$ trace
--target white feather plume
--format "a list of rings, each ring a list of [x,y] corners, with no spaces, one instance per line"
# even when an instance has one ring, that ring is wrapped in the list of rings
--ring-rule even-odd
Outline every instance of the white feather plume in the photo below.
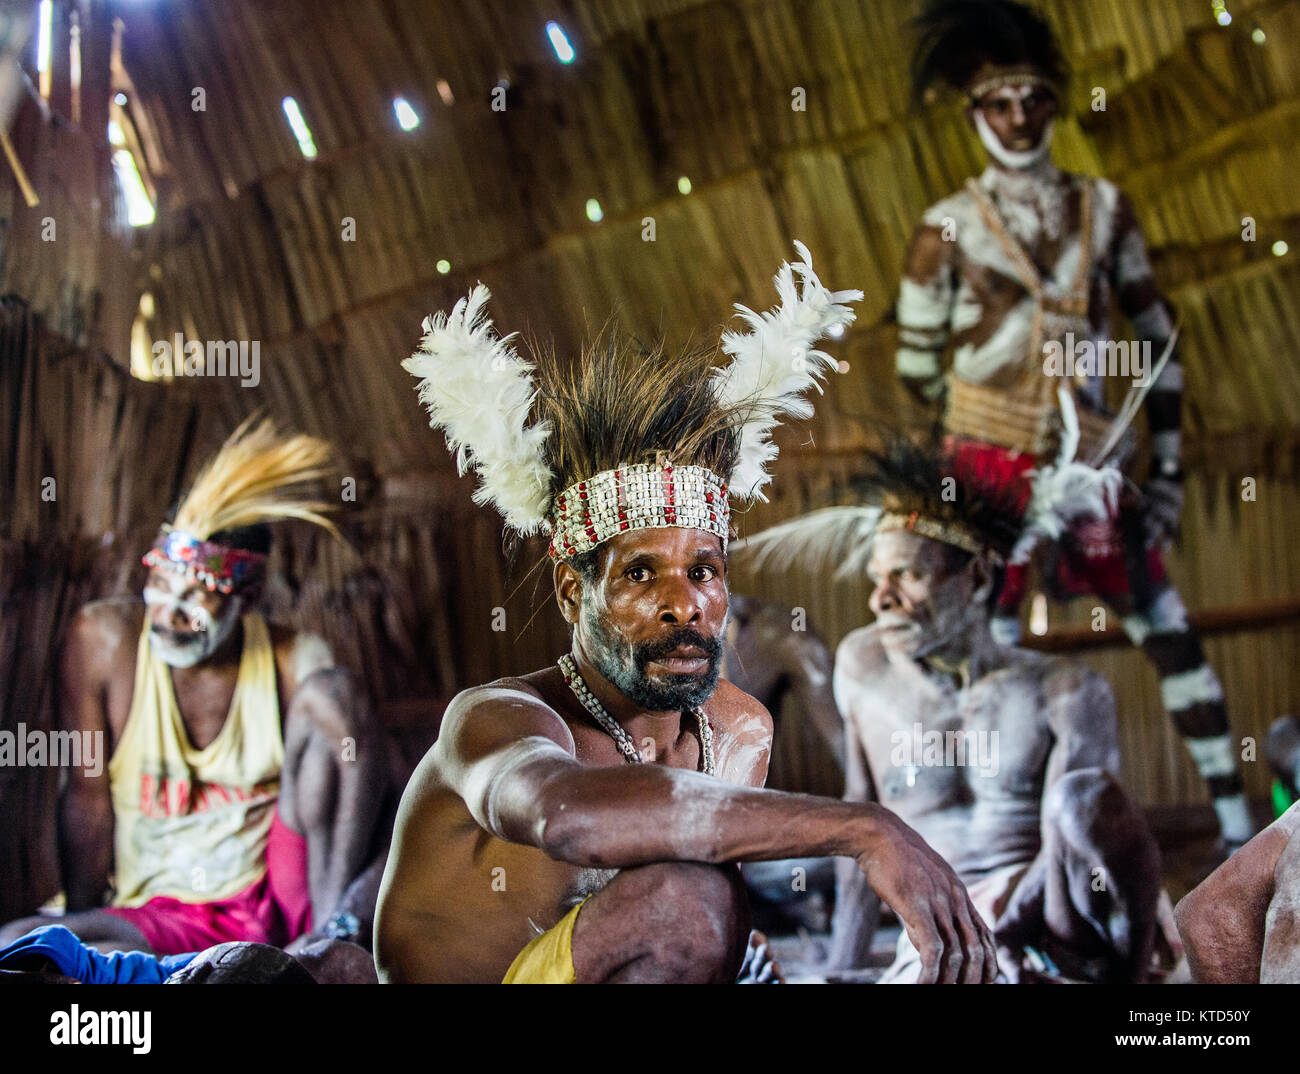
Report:
[[[481,482],[472,499],[478,504],[493,504],[509,526],[528,536],[543,528],[550,499],[551,473],[543,461],[542,448],[551,430],[548,423],[527,424],[536,393],[532,366],[517,355],[511,345],[515,334],[499,339],[485,309],[491,291],[480,283],[447,314],[441,312],[423,321],[424,338],[416,352],[401,365],[419,379],[419,399],[429,410],[431,427],[443,429],[461,475],[473,466]]]
[[[728,480],[732,496],[742,499],[767,499],[761,489],[771,480],[767,467],[777,456],[777,446],[771,442],[771,432],[783,418],[807,419],[813,414],[813,405],[804,395],[811,386],[821,391],[820,378],[838,366],[835,359],[814,347],[833,327],[851,325],[856,315],[845,303],[863,299],[861,290],[828,291],[816,276],[807,247],[797,240],[794,244],[802,260],[792,263],[784,262],[774,278],[780,302],[776,309],[760,314],[739,303],[735,307],[749,331],[727,330],[720,344],[733,361],[713,375],[714,394],[724,406],[737,407],[743,416],[739,460]]]
[[[732,544],[729,551],[733,565],[751,573],[786,572],[796,564],[818,576],[851,577],[865,569],[871,539],[883,511],[877,506],[861,505],[832,507],[813,511],[803,516],[774,526]]]
[[[1114,510],[1123,481],[1121,472],[1111,463],[1099,468],[1073,461],[1080,441],[1077,413],[1070,392],[1063,386],[1057,389],[1063,421],[1062,440],[1056,463],[1031,473],[1033,483],[1030,502],[1025,514],[1025,525],[1011,555],[1011,563],[1018,564],[1027,562],[1039,540],[1058,540],[1072,523],[1082,518],[1103,519]]]

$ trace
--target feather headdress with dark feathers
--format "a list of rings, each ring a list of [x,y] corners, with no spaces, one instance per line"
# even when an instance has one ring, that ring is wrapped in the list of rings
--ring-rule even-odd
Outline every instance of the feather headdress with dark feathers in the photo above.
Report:
[[[561,362],[553,352],[537,353],[531,362],[516,355],[511,335],[499,339],[485,309],[489,291],[480,283],[450,311],[425,319],[422,344],[402,366],[419,379],[419,396],[429,411],[431,426],[442,429],[462,473],[474,468],[481,480],[473,499],[498,507],[510,529],[523,536],[553,529],[567,508],[558,500],[563,491],[605,473],[621,482],[614,470],[639,465],[697,467],[717,477],[717,497],[760,500],[777,450],[770,435],[782,419],[812,415],[807,395],[837,364],[815,346],[834,329],[852,323],[855,315],[846,303],[862,299],[860,290],[831,292],[817,279],[807,247],[796,241],[799,260],[782,264],[774,279],[780,304],[762,314],[737,304],[745,329],[725,332],[718,347],[669,355],[660,344],[646,349],[620,340],[608,328],[575,363]],[[676,525],[671,499],[667,499],[659,524]],[[726,532],[726,518],[716,519],[719,534]],[[574,504],[570,524],[582,506]]]
[[[746,568],[757,572],[789,570],[796,563],[815,572],[846,578],[861,573],[869,556],[871,540],[885,517],[912,516],[944,529],[965,548],[989,548],[1005,559],[1010,556],[1022,531],[1023,493],[971,480],[960,481],[940,447],[896,433],[889,436],[882,450],[868,452],[863,475],[851,484],[852,504],[821,509],[766,530],[735,544],[732,552]]]
[[[1060,88],[1068,78],[1068,67],[1049,23],[1033,9],[1012,0],[934,0],[913,22],[918,37],[912,61],[912,87],[914,102],[921,103],[928,89],[940,82],[964,93],[980,69],[987,65],[1005,66],[1028,65],[1037,69],[1046,79]]]

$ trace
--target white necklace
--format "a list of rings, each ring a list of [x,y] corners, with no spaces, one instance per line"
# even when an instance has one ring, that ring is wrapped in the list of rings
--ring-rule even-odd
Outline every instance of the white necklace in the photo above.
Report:
[[[577,698],[615,742],[629,765],[643,763],[643,759],[633,739],[623,726],[613,718],[590,690],[581,676],[571,655],[566,653],[561,656],[557,662],[566,683]],[[697,707],[690,711],[698,723],[702,760],[702,771],[707,775],[714,775],[713,737],[710,724],[702,709]]]

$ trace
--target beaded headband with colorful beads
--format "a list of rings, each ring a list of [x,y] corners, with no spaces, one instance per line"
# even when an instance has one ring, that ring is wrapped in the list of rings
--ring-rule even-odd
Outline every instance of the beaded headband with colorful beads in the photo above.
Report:
[[[153,547],[141,558],[144,566],[192,574],[207,590],[228,595],[262,578],[268,556],[203,540],[183,531],[164,525]]]
[[[588,551],[619,533],[642,528],[682,527],[699,529],[719,536],[725,551],[729,532],[728,486],[714,473],[700,466],[674,466],[670,461],[662,464],[641,464],[608,470],[570,486],[557,497],[551,523],[552,536],[548,552],[553,559],[565,559]]]

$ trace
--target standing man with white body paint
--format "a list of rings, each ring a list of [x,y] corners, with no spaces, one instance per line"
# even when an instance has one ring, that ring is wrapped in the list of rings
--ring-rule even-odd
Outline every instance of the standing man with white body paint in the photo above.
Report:
[[[1040,462],[1055,436],[1056,390],[1066,384],[1076,399],[1082,434],[1081,459],[1105,453],[1122,464],[1134,438],[1122,435],[1112,447],[1112,420],[1103,410],[1103,380],[1111,361],[1061,362],[1066,347],[1111,358],[1119,345],[1111,339],[1113,306],[1119,305],[1138,338],[1124,343],[1130,366],[1117,372],[1144,386],[1153,467],[1138,496],[1125,497],[1111,517],[1078,524],[1060,535],[1042,572],[1054,597],[1097,596],[1119,615],[1132,641],[1144,650],[1160,675],[1163,702],[1209,788],[1227,850],[1242,844],[1253,832],[1221,687],[1163,564],[1162,546],[1176,534],[1183,503],[1180,432],[1183,369],[1172,349],[1176,333],[1167,304],[1159,294],[1131,203],[1107,180],[1063,173],[1051,161],[1052,128],[1061,107],[1066,69],[1051,30],[1035,12],[1009,0],[938,0],[917,21],[921,37],[913,70],[917,98],[941,81],[967,97],[967,116],[991,158],[984,174],[927,210],[911,241],[901,282],[897,373],[920,400],[943,404],[943,424],[955,471],[964,482],[1016,489],[1027,497],[1027,472]],[[994,617],[994,634],[1010,644],[1018,638],[1018,612],[1029,580],[1025,565],[1010,567]],[[1131,360],[1145,351],[1155,363],[1168,353],[1162,369]],[[940,359],[951,345],[951,370],[945,378]]]
[[[736,862],[810,856],[846,855],[897,911],[923,955],[922,975],[930,980],[991,981],[995,958],[990,936],[952,870],[897,818],[879,806],[764,790],[773,724],[764,706],[717,676],[728,606],[729,495],[752,499],[766,483],[771,431],[780,419],[812,412],[803,395],[834,362],[813,347],[833,327],[853,320],[845,302],[862,294],[826,291],[803,256],[777,275],[781,307],[761,316],[745,312],[753,333],[727,333],[722,344],[732,362],[717,369],[712,351],[671,357],[602,340],[569,369],[545,354],[533,366],[519,358],[482,315],[488,292],[481,285],[449,315],[427,321],[423,348],[406,364],[451,448],[481,473],[480,502],[494,502],[517,533],[550,530],[555,598],[572,631],[572,645],[555,666],[465,691],[451,702],[435,746],[419,765],[403,798],[380,899],[375,959],[382,979],[397,982],[726,982],[736,980],[747,948],[749,907]]]

